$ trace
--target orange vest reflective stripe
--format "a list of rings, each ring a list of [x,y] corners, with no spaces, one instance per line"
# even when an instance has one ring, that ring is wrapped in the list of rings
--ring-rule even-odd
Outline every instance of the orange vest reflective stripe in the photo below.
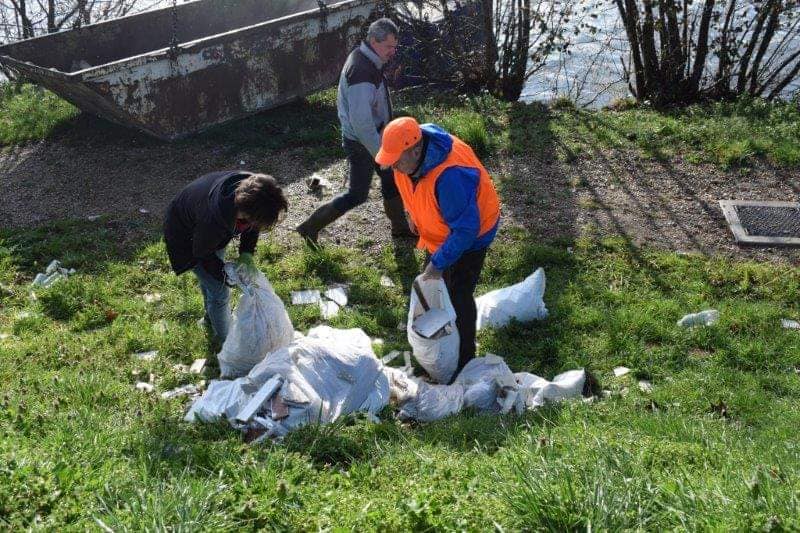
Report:
[[[480,177],[477,191],[477,202],[480,224],[479,237],[484,235],[496,225],[500,215],[499,199],[490,176],[470,147],[452,134],[453,145],[450,153],[445,160],[422,177],[415,185],[409,176],[398,171],[394,171],[395,182],[402,198],[404,206],[417,228],[419,235],[418,248],[424,248],[432,254],[442,245],[450,234],[450,230],[442,216],[436,196],[436,184],[440,175],[448,168],[458,166],[479,169]]]

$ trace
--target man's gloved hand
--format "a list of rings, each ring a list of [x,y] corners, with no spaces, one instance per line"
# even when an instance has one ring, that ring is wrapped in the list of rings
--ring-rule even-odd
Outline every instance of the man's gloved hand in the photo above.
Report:
[[[427,265],[422,274],[422,280],[424,281],[442,279],[443,273],[435,267],[431,260]]]

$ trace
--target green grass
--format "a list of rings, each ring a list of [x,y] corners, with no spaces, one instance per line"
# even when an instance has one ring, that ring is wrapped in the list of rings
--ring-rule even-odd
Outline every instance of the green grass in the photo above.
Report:
[[[0,231],[0,332],[12,335],[0,342],[0,522],[4,527],[85,530],[103,524],[113,529],[232,529],[479,530],[692,529],[800,529],[800,460],[796,439],[800,393],[800,334],[780,328],[780,317],[800,318],[800,273],[789,267],[630,249],[624,241],[612,239],[543,244],[521,229],[505,228],[488,258],[479,292],[518,281],[541,265],[548,275],[549,320],[480,332],[480,351],[504,355],[512,368],[547,376],[583,365],[594,372],[610,395],[592,403],[572,402],[516,417],[481,416],[467,413],[433,424],[406,426],[394,421],[388,408],[377,425],[355,416],[325,428],[310,427],[289,436],[282,446],[249,447],[226,426],[195,426],[181,422],[186,405],[133,391],[136,379],[153,372],[159,392],[191,380],[172,368],[212,354],[204,333],[195,323],[202,314],[200,293],[191,275],[176,277],[170,271],[157,228],[108,220],[99,224],[63,222],[36,230]],[[333,246],[314,253],[267,242],[260,245],[256,257],[285,301],[292,290],[340,281],[351,282],[351,306],[331,323],[338,327],[358,327],[387,341],[382,351],[405,347],[404,333],[395,329],[405,314],[406,297],[400,283],[420,268],[419,257],[396,258],[389,247],[376,257]],[[74,277],[47,290],[30,291],[29,281],[54,257],[79,270]],[[721,310],[721,322],[709,328],[682,330],[674,324],[684,313],[712,307]],[[314,307],[290,307],[291,320],[302,331],[320,321]],[[134,361],[132,352],[159,349],[154,362]],[[655,385],[652,394],[639,392],[636,381],[645,377]],[[618,364],[632,368],[631,375],[615,379],[610,372]],[[380,275],[394,277],[398,288],[382,287]],[[161,292],[160,302],[145,303],[143,294]],[[711,405],[725,405],[725,416]]]
[[[12,145],[46,138],[60,125],[77,115],[78,111],[75,107],[48,91],[29,84],[5,83],[0,83],[0,145]]]

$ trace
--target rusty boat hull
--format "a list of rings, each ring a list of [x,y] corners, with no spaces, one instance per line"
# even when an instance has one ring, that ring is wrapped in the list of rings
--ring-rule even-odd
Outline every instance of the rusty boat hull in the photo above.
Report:
[[[198,0],[178,5],[175,12],[169,7],[15,43],[0,47],[0,64],[49,89],[85,111],[121,125],[136,128],[161,139],[173,140],[286,103],[334,84],[350,50],[355,46],[374,8],[374,0],[350,0],[319,7],[317,0]]]

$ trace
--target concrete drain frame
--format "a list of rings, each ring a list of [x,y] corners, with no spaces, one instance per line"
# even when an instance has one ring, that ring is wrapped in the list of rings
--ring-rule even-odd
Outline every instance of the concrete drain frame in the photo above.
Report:
[[[779,201],[751,201],[729,200],[720,200],[719,203],[725,217],[734,235],[735,239],[738,245],[800,247],[800,231],[792,236],[759,235],[758,233],[750,233],[741,219],[737,209],[741,207],[751,207],[760,208],[769,211],[770,209],[784,211],[788,209],[797,209],[800,218],[800,203]]]

